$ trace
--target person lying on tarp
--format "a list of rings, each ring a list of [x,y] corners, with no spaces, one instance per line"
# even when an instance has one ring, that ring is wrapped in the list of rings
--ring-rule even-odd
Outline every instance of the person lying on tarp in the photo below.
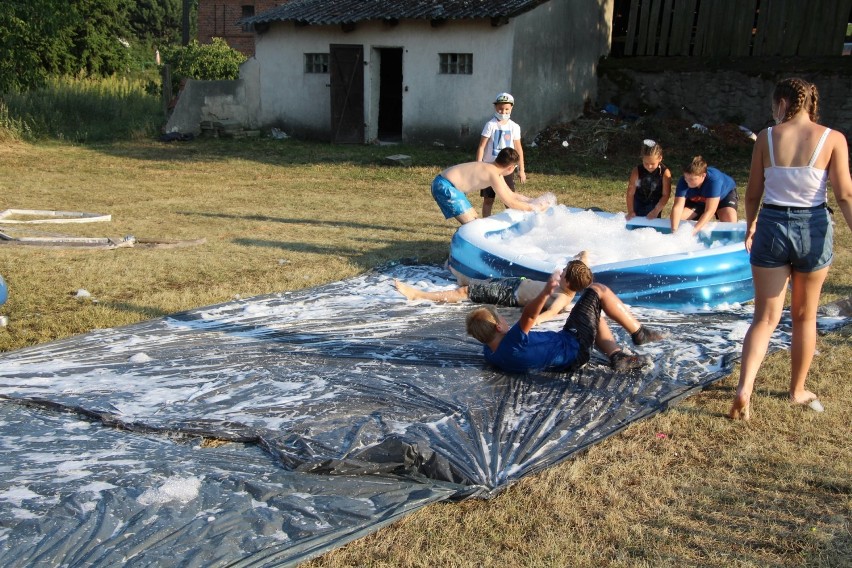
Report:
[[[466,319],[467,333],[482,343],[485,361],[504,371],[522,373],[539,370],[563,372],[577,370],[590,360],[592,346],[596,347],[608,357],[611,368],[619,372],[640,368],[649,363],[651,358],[625,353],[616,341],[605,319],[601,318],[601,310],[630,333],[633,345],[641,345],[663,339],[664,334],[639,323],[615,293],[605,285],[593,282],[592,272],[586,264],[579,260],[572,260],[561,273],[554,273],[535,299],[526,305],[518,322],[510,327],[493,306],[479,307],[470,312]],[[572,309],[562,330],[558,331],[530,331],[547,300],[557,287],[568,293],[584,292]]]
[[[422,291],[395,278],[394,283],[397,290],[410,300],[426,300],[441,303],[457,303],[468,300],[475,303],[499,305],[509,307],[523,307],[535,300],[547,283],[520,277],[508,277],[484,279],[472,279],[450,268],[460,285],[455,289],[438,291]],[[542,312],[538,314],[535,323],[542,323],[552,319],[567,309],[573,300],[576,292],[558,287],[546,298]],[[573,258],[587,263],[588,255],[586,251],[582,251]]]

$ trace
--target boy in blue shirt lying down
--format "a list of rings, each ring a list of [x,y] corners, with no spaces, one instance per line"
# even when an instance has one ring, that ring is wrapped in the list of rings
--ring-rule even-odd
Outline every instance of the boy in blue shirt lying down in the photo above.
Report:
[[[467,333],[483,344],[483,353],[486,361],[503,371],[517,373],[541,370],[562,372],[577,370],[590,360],[592,347],[598,347],[609,359],[611,368],[619,372],[643,367],[650,362],[648,357],[625,353],[616,341],[605,319],[601,318],[601,311],[629,332],[635,346],[661,340],[665,335],[638,322],[619,298],[605,285],[593,282],[593,276],[588,266],[580,260],[572,260],[560,274],[554,273],[537,297],[526,305],[518,322],[512,326],[491,306],[478,307],[469,313],[466,320]],[[585,290],[571,311],[561,331],[530,331],[546,301],[558,286],[567,293]]]

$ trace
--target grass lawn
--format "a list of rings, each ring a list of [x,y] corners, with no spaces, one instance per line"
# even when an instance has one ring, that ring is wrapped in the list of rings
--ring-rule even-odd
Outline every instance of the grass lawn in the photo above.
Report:
[[[309,287],[349,277],[393,259],[414,258],[427,263],[444,261],[456,222],[443,220],[427,189],[435,174],[448,165],[473,159],[473,148],[342,146],[262,139],[162,144],[146,140],[86,146],[55,143],[0,142],[0,208],[82,211],[113,215],[110,223],[0,226],[14,236],[61,235],[169,240],[207,239],[202,245],[171,248],[68,249],[0,245],[0,272],[10,285],[10,299],[0,310],[11,322],[0,330],[0,351],[7,351],[97,329],[124,325],[234,298]],[[632,426],[568,462],[523,480],[493,499],[430,506],[386,528],[307,563],[314,566],[848,566],[852,557],[852,411],[850,327],[821,337],[808,386],[819,394],[827,410],[823,415],[792,408],[785,402],[790,359],[785,351],[768,356],[756,386],[751,424],[725,420],[736,383],[736,373],[661,415]],[[563,204],[622,210],[628,170],[636,163],[642,132],[620,146],[612,144],[606,155],[559,143],[527,149],[528,184],[520,190],[534,196],[551,190]],[[749,150],[697,141],[684,134],[679,154],[666,155],[673,172],[697,149],[745,187]],[[836,259],[824,290],[823,303],[852,296],[852,235],[837,213]],[[386,165],[384,156],[401,153],[412,155],[412,167]],[[92,293],[90,298],[75,297],[80,288]]]

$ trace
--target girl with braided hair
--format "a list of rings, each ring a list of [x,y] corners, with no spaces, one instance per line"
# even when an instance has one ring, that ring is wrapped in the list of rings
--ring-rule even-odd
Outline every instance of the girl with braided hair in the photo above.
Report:
[[[815,394],[804,387],[816,346],[816,319],[821,290],[833,258],[833,229],[827,202],[827,181],[830,181],[833,192],[847,225],[852,229],[852,179],[850,175],[848,146],[843,134],[818,124],[818,91],[813,84],[798,78],[788,78],[777,83],[772,99],[772,112],[776,126],[761,131],[755,143],[745,201],[746,225],[745,245],[750,255],[755,295],[753,320],[743,342],[739,385],[728,417],[746,420],[750,419],[750,399],[757,373],[768,349],[769,340],[780,320],[784,306],[788,284],[792,284],[790,312],[792,323],[790,402],[820,412],[824,409]]]

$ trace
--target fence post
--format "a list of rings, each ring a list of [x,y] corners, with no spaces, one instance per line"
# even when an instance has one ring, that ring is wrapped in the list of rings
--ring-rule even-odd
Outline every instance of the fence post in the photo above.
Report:
[[[169,104],[173,97],[170,64],[166,64],[161,66],[162,94],[162,101],[165,118],[168,119],[169,115]]]

